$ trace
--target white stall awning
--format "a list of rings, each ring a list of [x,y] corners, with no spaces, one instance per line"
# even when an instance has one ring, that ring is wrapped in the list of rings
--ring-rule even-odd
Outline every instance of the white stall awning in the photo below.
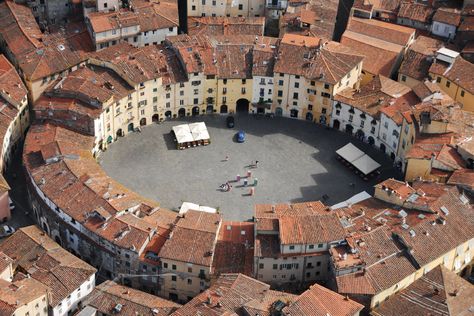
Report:
[[[367,175],[374,171],[380,167],[380,164],[367,155],[366,154],[356,160],[351,162],[354,167],[356,168],[365,175]]]
[[[197,204],[189,202],[183,202],[179,212],[180,215],[185,214],[188,210],[192,210],[204,212],[209,213],[217,213],[217,209],[211,207],[205,206],[201,206]]]
[[[195,141],[202,140],[206,140],[210,139],[209,132],[208,134],[207,128],[204,122],[198,122],[194,123],[188,124],[193,137]]]
[[[344,146],[336,151],[336,153],[347,161],[352,162],[363,156],[365,153],[359,149],[351,143],[349,143]]]
[[[183,125],[179,125],[175,126],[172,128],[174,133],[176,137],[177,142],[180,143],[192,142],[194,140],[188,124],[181,124]]]

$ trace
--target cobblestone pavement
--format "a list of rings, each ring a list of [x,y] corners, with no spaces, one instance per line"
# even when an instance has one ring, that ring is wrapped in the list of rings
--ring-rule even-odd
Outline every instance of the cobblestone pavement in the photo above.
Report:
[[[391,160],[379,151],[343,133],[328,129],[312,123],[285,118],[273,118],[250,115],[241,115],[236,117],[236,128],[230,129],[225,126],[225,116],[214,115],[168,121],[143,128],[141,133],[135,133],[121,139],[112,145],[100,158],[100,162],[108,174],[133,190],[149,198],[159,201],[163,207],[178,209],[183,201],[219,208],[226,220],[246,220],[252,217],[255,204],[263,203],[296,202],[319,200],[325,194],[329,196],[325,204],[331,205],[346,199],[359,192],[365,190],[372,194],[374,184],[387,177],[396,176]],[[382,173],[379,178],[366,182],[336,160],[335,150],[351,141],[382,164]],[[207,124],[211,139],[211,145],[182,150],[177,150],[170,134],[172,126],[191,121],[203,121]],[[230,183],[234,186],[230,192],[221,192],[218,187],[227,181],[233,181],[238,174],[244,177],[249,169],[252,173],[249,183],[258,177],[258,184],[255,188],[255,195],[249,196],[249,187],[243,187],[243,181]],[[246,141],[242,143],[235,142],[235,134],[239,129],[246,132]],[[260,161],[257,168],[248,169],[256,160]],[[225,156],[229,156],[229,160],[225,162]]]

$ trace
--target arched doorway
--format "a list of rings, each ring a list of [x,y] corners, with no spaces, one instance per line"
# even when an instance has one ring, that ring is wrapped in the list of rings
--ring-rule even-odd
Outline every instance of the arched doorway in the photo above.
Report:
[[[186,111],[185,108],[180,108],[178,111],[178,117],[184,117],[186,115]]]
[[[154,114],[152,117],[152,122],[156,122],[155,123],[159,121],[159,115],[158,114]]]
[[[353,126],[350,124],[346,124],[346,128],[345,129],[346,133],[351,134],[352,136],[353,130]]]
[[[326,125],[326,117],[325,115],[321,115],[319,119],[319,123],[325,125]]]
[[[116,133],[117,137],[122,137],[123,135],[123,130],[122,129],[118,129]]]
[[[371,136],[369,136],[368,138],[368,142],[372,147],[375,143],[375,139]]]
[[[396,158],[394,153],[392,152],[390,155],[391,159],[394,160],[396,159],[394,158]]]
[[[275,115],[278,116],[282,116],[283,114],[283,109],[281,107],[277,107],[275,110]]]
[[[133,132],[134,130],[134,124],[132,123],[130,123],[127,128],[128,132]]]
[[[334,120],[333,123],[333,128],[339,130],[340,126],[340,122],[338,120]]]
[[[223,104],[225,105],[221,105],[220,109],[220,113],[223,114],[227,113],[228,109],[227,105]]]
[[[142,118],[140,121],[140,126],[145,126],[146,124],[146,118]]]
[[[60,236],[55,236],[55,240],[57,244],[60,244],[58,245],[62,246],[62,242],[60,238],[58,237]]]
[[[214,111],[214,109],[212,105],[208,105],[206,108],[206,113],[209,114],[213,113]]]
[[[361,140],[363,140],[365,135],[363,131],[361,129],[357,130],[357,131],[355,135],[355,137]]]
[[[386,148],[385,144],[381,143],[383,144],[380,144],[380,150],[385,153],[386,149]]]
[[[311,121],[313,121],[313,114],[310,112],[309,111],[306,115],[306,120]]]
[[[199,115],[200,111],[199,107],[197,106],[196,106],[192,108],[192,115],[195,116]]]
[[[292,109],[290,112],[290,117],[295,118],[299,117],[298,116],[298,113],[299,111],[295,109]]]
[[[165,114],[166,119],[167,118],[171,118],[172,116],[172,112],[170,111],[166,111]]]
[[[243,99],[239,99],[236,104],[236,112],[239,113],[248,113],[249,111],[249,102],[247,99],[241,98]]]

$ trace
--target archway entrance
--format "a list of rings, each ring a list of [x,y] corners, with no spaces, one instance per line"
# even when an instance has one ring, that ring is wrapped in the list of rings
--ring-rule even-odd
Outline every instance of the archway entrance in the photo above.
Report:
[[[385,153],[386,149],[386,148],[385,144],[380,144],[380,150]]]
[[[122,129],[118,129],[116,133],[117,138],[118,137],[122,137],[123,136],[123,132]]]
[[[172,116],[172,112],[170,111],[166,111],[165,114],[166,119],[167,118],[171,118]]]
[[[142,118],[140,121],[140,126],[145,126],[146,124],[146,118]]]
[[[132,123],[130,123],[127,128],[128,132],[133,132],[134,130],[134,124]]]
[[[200,111],[199,107],[197,106],[196,106],[192,108],[192,115],[195,116],[199,115]]]
[[[275,115],[278,116],[282,116],[283,114],[283,109],[281,107],[277,107],[275,110]]]
[[[313,114],[309,112],[306,114],[306,120],[311,121],[313,121]]]
[[[239,113],[248,113],[249,111],[249,102],[247,99],[241,98],[243,99],[239,99],[236,104],[236,112]]]
[[[209,114],[210,114],[214,112],[213,106],[212,105],[208,105],[206,108],[206,113]]]
[[[334,120],[333,123],[333,128],[339,130],[340,126],[340,122],[338,120]]]
[[[159,115],[158,114],[154,114],[152,117],[152,122],[156,122],[155,123],[159,121]]]
[[[358,130],[357,131],[355,135],[355,137],[361,140],[363,140],[364,136],[365,136],[364,132],[360,129]]]
[[[369,136],[368,138],[368,142],[372,147],[375,143],[375,139],[371,136]]]
[[[180,108],[178,111],[178,116],[180,117],[184,117],[186,114],[186,110],[184,108]]]
[[[290,112],[290,117],[295,118],[299,117],[298,116],[298,110],[294,109],[293,108]]]
[[[227,105],[221,105],[220,109],[220,113],[223,114],[227,113],[228,109]]]
[[[346,124],[346,128],[345,129],[346,133],[351,134],[352,136],[353,130],[353,126],[350,124]]]

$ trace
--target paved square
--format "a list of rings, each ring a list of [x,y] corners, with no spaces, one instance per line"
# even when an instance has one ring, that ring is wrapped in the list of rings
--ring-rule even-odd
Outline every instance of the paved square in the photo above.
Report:
[[[232,130],[225,126],[225,116],[214,115],[186,118],[168,121],[143,128],[141,133],[135,133],[121,139],[110,146],[100,159],[100,163],[109,175],[138,193],[157,201],[164,207],[177,210],[183,201],[219,208],[226,220],[246,220],[252,217],[255,204],[266,203],[318,201],[326,193],[329,197],[325,204],[331,205],[342,201],[363,190],[373,193],[372,186],[384,178],[395,176],[391,160],[379,151],[345,134],[308,122],[284,118],[257,117],[252,115],[236,115],[235,126]],[[350,141],[366,152],[381,164],[382,175],[377,179],[366,182],[336,160],[335,151]],[[172,126],[193,121],[205,121],[212,139],[209,146],[177,150],[170,133]],[[258,181],[254,196],[248,196],[249,187],[243,187],[243,181],[232,183],[233,189],[229,192],[221,192],[218,187],[227,181],[235,180],[237,175],[245,176],[249,166],[257,160],[259,161],[258,167],[253,169],[251,181],[256,177]],[[246,132],[246,140],[243,144],[235,142],[235,134],[239,129]],[[225,162],[225,156],[229,156],[229,160]],[[354,183],[355,187],[349,186]]]

